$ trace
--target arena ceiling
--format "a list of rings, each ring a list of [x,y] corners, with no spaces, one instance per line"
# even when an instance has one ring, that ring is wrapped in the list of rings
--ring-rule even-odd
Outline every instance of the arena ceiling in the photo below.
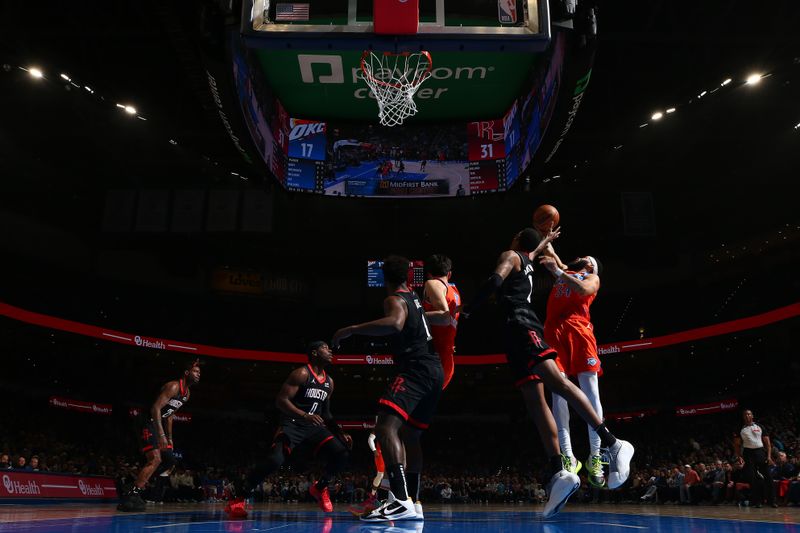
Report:
[[[679,267],[685,256],[704,257],[727,244],[752,247],[791,230],[788,244],[768,252],[789,258],[796,249],[796,174],[800,164],[800,65],[797,27],[800,11],[791,0],[765,5],[741,1],[687,2],[599,1],[599,47],[591,83],[559,152],[542,171],[526,177],[510,193],[483,198],[432,200],[407,203],[326,198],[287,193],[275,187],[260,169],[244,161],[231,135],[246,135],[245,130],[230,132],[210,88],[204,61],[224,61],[222,27],[236,23],[238,9],[225,10],[226,2],[123,2],[98,8],[84,3],[60,10],[56,21],[48,5],[26,2],[4,3],[0,26],[0,54],[9,71],[0,72],[3,124],[0,133],[4,181],[0,204],[5,211],[81,235],[91,247],[147,249],[166,254],[181,250],[177,262],[209,259],[257,265],[279,255],[286,262],[304,263],[319,254],[349,262],[395,250],[411,255],[422,240],[426,251],[448,248],[461,257],[480,257],[473,269],[482,273],[510,234],[527,223],[534,206],[549,202],[561,208],[568,253],[590,249],[622,266],[643,284],[654,277],[639,268],[644,262]],[[143,235],[107,236],[101,229],[107,189],[186,187],[269,189],[274,193],[274,224],[269,234],[200,235],[190,239]],[[58,84],[48,89],[12,65],[37,66]],[[35,242],[39,226],[23,223],[14,231]],[[771,73],[756,86],[743,84],[751,73]],[[640,214],[639,234],[625,225]],[[651,117],[674,107],[676,111],[655,122]],[[142,121],[124,112],[127,105],[134,106]],[[72,87],[60,74],[78,82]]]

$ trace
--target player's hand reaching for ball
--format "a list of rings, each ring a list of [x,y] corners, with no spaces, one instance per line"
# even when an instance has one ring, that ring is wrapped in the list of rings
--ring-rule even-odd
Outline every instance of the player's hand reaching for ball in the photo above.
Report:
[[[551,228],[549,232],[544,237],[542,241],[546,247],[551,245],[549,244],[560,236],[560,230],[561,232],[560,226],[556,228]]]
[[[314,414],[305,413],[302,418],[313,426],[321,426],[325,425],[325,421],[320,415]]]
[[[332,339],[331,344],[332,348],[337,349],[340,347],[341,341],[351,336],[352,335],[352,331],[350,327],[346,327],[340,329],[336,331]]]

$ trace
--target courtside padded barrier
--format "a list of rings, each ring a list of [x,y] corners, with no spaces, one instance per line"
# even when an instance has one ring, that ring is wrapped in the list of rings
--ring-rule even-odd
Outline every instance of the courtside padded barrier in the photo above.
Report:
[[[0,316],[43,327],[137,347],[231,359],[292,363],[304,363],[308,360],[306,354],[217,347],[117,331],[29,311],[0,302]],[[800,316],[800,303],[795,303],[771,311],[735,320],[656,337],[598,345],[599,355],[608,355],[652,349],[753,329]],[[353,354],[335,356],[334,364],[393,365],[392,355],[367,355]],[[494,365],[507,363],[504,353],[483,355],[455,356],[456,365]]]

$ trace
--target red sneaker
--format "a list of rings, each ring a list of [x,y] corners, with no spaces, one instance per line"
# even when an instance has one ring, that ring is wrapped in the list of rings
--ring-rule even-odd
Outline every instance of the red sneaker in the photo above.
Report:
[[[244,498],[238,498],[228,502],[225,507],[224,511],[230,519],[244,519],[248,515]]]
[[[314,483],[309,489],[309,492],[312,496],[318,502],[320,509],[324,512],[328,513],[333,512],[333,507],[332,503],[330,499],[328,488],[326,487],[320,491]]]
[[[367,499],[360,504],[352,505],[348,510],[355,516],[360,516],[363,514],[368,513],[377,508],[380,504],[380,502],[375,494],[371,494]]]

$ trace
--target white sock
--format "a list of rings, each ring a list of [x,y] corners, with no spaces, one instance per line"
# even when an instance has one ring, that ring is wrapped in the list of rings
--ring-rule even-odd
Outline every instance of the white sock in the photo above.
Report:
[[[582,372],[578,374],[578,380],[580,388],[584,393],[600,419],[603,420],[603,409],[600,401],[598,377],[596,372]],[[588,432],[591,455],[599,455],[601,444],[600,438],[594,429],[588,424]]]
[[[569,457],[574,457],[571,445],[570,432],[569,426],[570,420],[569,406],[567,400],[556,393],[552,393],[552,412],[558,428],[558,435],[561,453]]]

